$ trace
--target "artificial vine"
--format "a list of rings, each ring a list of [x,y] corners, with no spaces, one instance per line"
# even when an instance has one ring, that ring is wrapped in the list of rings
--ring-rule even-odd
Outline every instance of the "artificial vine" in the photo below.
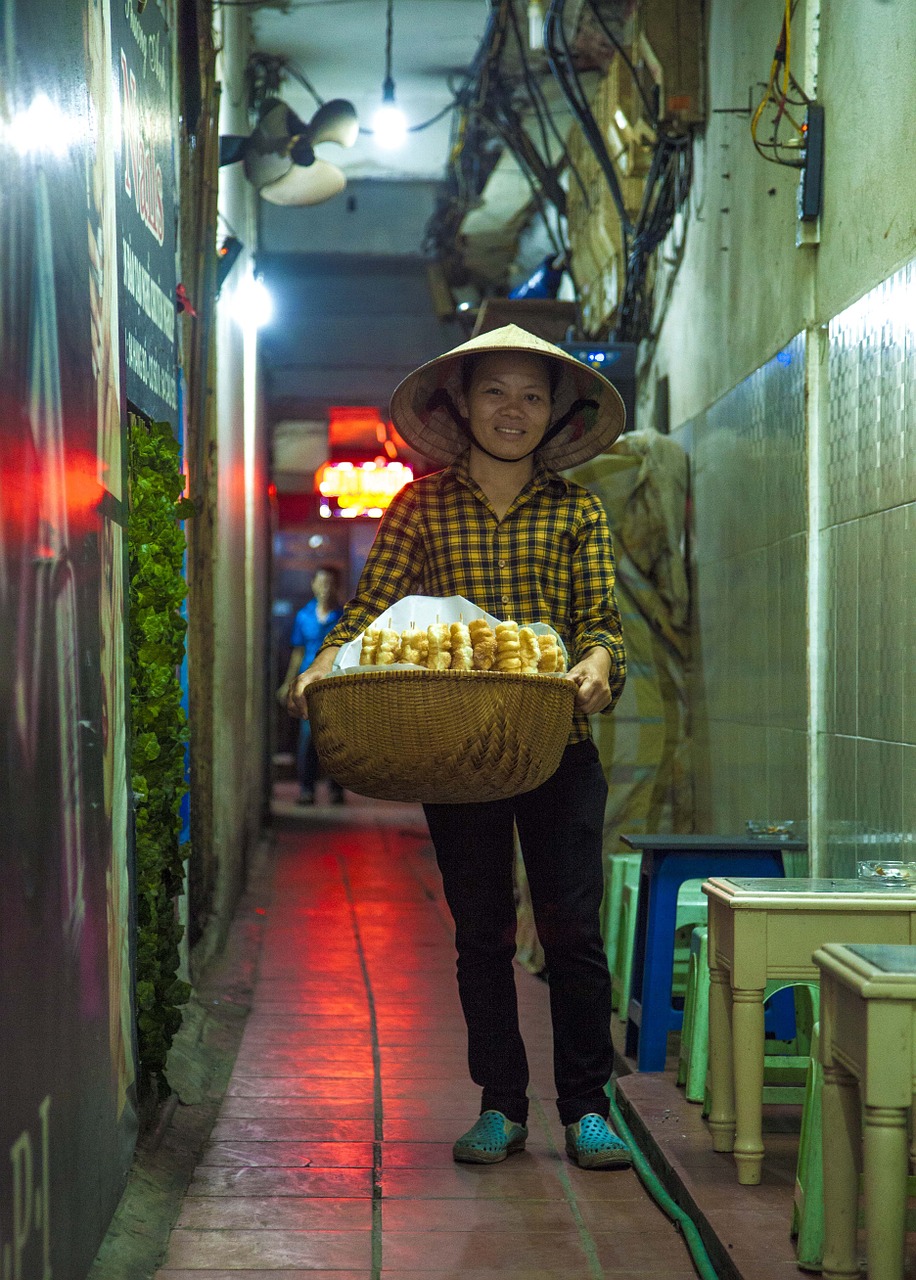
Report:
[[[184,762],[187,731],[178,673],[184,654],[186,623],[180,612],[187,591],[182,569],[185,541],[180,522],[193,511],[193,503],[181,497],[183,484],[179,466],[179,449],[170,423],[149,423],[132,415],[129,437],[129,514],[127,536],[130,580],[128,637],[131,679],[131,768],[136,817],[137,934],[137,1012],[141,1086],[166,1093],[165,1067],[169,1046],[181,1023],[180,1007],[188,1000],[191,987],[177,976],[182,928],[177,915],[177,898],[183,887],[183,861],[189,849],[180,843],[180,803],[186,791]]]

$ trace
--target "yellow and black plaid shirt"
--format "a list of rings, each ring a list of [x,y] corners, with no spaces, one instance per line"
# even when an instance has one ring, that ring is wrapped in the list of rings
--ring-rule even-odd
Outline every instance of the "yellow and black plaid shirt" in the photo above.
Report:
[[[462,596],[499,619],[513,619],[521,625],[548,623],[563,637],[573,665],[592,647],[604,647],[611,654],[610,684],[613,707],[625,683],[626,659],[614,590],[615,562],[605,512],[597,496],[546,468],[536,458],[534,474],[499,522],[485,494],[469,473],[467,453],[446,469],[408,484],[396,495],[382,520],[353,599],[345,606],[343,616],[324,641],[326,646],[347,644],[390,606],[407,595]],[[589,737],[588,717],[576,712],[570,743]]]

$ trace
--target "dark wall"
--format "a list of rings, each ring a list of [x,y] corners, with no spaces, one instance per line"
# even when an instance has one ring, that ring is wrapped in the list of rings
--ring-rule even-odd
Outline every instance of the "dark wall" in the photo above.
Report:
[[[5,1278],[83,1280],[124,1187],[137,1131],[125,654],[125,562],[124,409],[127,390],[142,410],[160,418],[175,404],[173,347],[168,333],[174,298],[174,273],[153,289],[149,266],[162,246],[174,272],[174,210],[169,201],[171,44],[159,0],[150,0],[141,25],[157,37],[147,41],[118,4],[97,0],[0,0],[0,80],[15,142],[4,139],[0,232],[0,946],[0,1267]],[[130,284],[136,315],[121,314],[118,275],[129,233],[133,252]],[[125,369],[121,318],[133,331],[132,370]],[[133,104],[115,101],[127,83]]]
[[[264,333],[264,363],[270,411],[274,418],[321,418],[333,404],[375,404],[385,407],[396,384],[417,365],[463,340],[455,325],[439,322],[433,310],[424,261],[417,257],[362,257],[341,254],[259,254],[258,266],[275,300],[275,319]]]

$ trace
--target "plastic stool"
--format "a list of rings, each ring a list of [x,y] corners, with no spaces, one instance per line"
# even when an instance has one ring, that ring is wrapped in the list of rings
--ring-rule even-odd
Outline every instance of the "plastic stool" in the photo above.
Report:
[[[819,1004],[819,987],[812,983],[783,984],[777,981],[767,985],[765,999],[765,1027],[779,1036],[785,1017],[779,996],[791,1001],[793,1038],[769,1039],[765,1047],[764,1102],[801,1102],[811,1049],[812,1031],[817,1019]],[[676,1083],[685,1085],[685,1096],[688,1101],[705,1103],[708,1060],[708,1016],[709,996],[708,931],[702,927],[693,931]]]
[[[619,990],[613,986],[613,977],[616,971],[618,942],[621,925],[623,888],[626,883],[638,885],[641,854],[615,854],[608,855],[605,862],[605,891],[602,903],[602,930],[608,966],[612,974],[613,1007],[617,1009],[619,1002]]]
[[[612,973],[612,1006],[619,1010],[621,1017],[625,1017],[631,986],[632,965],[638,898],[638,879],[636,883],[625,882],[622,889],[620,921],[616,943],[615,961]]]
[[[791,1231],[795,1244],[797,1265],[803,1270],[818,1271],[822,1269],[824,1242],[823,1164],[822,1159],[822,1097],[823,1069],[818,1057],[818,1024],[815,1023],[811,1039],[811,1053],[806,1080],[795,1184]],[[907,1216],[907,1231],[916,1230],[916,1212],[908,1207]],[[916,1196],[916,1176],[908,1177],[907,1193],[909,1198]]]
[[[824,1244],[823,1181],[821,1130],[822,1123],[821,1094],[823,1068],[818,1058],[818,1036],[819,1024],[815,1024],[806,1081],[796,1172],[791,1232],[796,1241],[796,1259],[800,1268],[817,1271],[821,1269]]]
[[[691,936],[682,1029],[676,1083],[685,1085],[685,1096],[688,1101],[702,1103],[705,1097],[708,1050],[709,990],[708,945],[708,929],[704,926],[694,929]]]
[[[617,938],[617,951],[612,980],[612,1004],[623,1013],[626,1009],[631,991],[631,981],[639,889],[637,868],[635,881],[627,880],[623,887],[621,899],[621,921]],[[678,933],[683,937],[692,933],[693,928],[705,922],[707,916],[708,900],[699,887],[701,882],[686,883],[678,897],[675,918],[675,955],[677,955]],[[672,980],[672,995],[682,995],[686,985],[686,956],[683,965],[683,985]]]
[[[681,1000],[685,999],[689,964],[690,946],[693,930],[706,924],[708,912],[708,900],[701,890],[702,881],[684,882],[681,887],[677,899],[672,984],[672,997]]]
[[[624,1054],[636,1060],[638,1071],[661,1071],[665,1068],[669,1032],[682,1029],[682,1008],[672,1003],[671,991],[677,894],[683,882],[710,877],[783,876],[782,848],[737,837],[732,845],[723,842],[725,837],[675,836],[622,836],[629,846],[643,850],[633,951],[631,987],[628,1000]]]

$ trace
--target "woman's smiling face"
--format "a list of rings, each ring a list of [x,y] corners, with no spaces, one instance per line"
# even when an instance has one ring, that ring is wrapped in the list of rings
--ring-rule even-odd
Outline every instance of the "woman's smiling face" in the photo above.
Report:
[[[472,434],[486,451],[505,461],[516,461],[531,453],[541,442],[550,424],[552,409],[550,381],[546,361],[536,355],[508,351],[485,354],[475,363],[462,407],[469,421]]]

